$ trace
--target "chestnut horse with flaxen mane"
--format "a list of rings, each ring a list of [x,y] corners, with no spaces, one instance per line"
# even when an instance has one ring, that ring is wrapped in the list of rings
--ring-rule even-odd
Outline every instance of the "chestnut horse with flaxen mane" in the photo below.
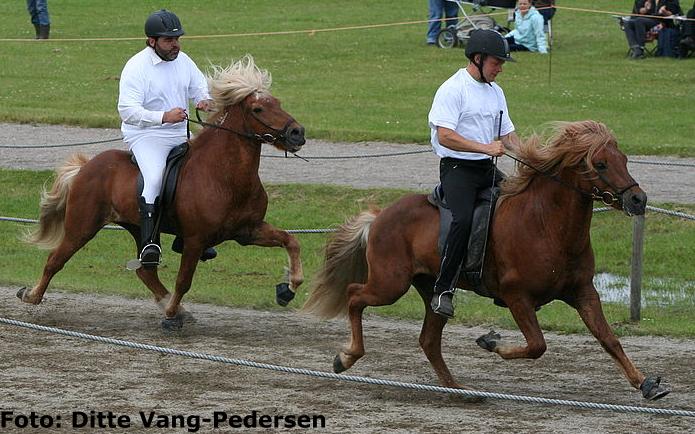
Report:
[[[498,334],[492,332],[476,340],[480,346],[507,359],[540,357],[546,350],[546,343],[535,312],[540,307],[554,300],[562,300],[576,309],[587,327],[617,363],[633,387],[640,390],[646,399],[658,399],[670,392],[657,377],[645,377],[627,357],[604,317],[599,296],[593,284],[595,269],[590,237],[593,200],[598,199],[629,215],[640,215],[645,212],[647,196],[627,171],[627,157],[618,149],[615,137],[603,124],[591,121],[556,124],[554,135],[544,145],[536,136],[521,146],[518,157],[529,166],[518,166],[518,174],[505,180],[491,226],[485,260],[482,288],[475,288],[460,280],[457,287],[477,292],[507,306],[526,340],[526,345],[512,345],[502,342]],[[420,344],[442,384],[448,387],[459,387],[442,358],[441,339],[446,320],[432,311],[430,301],[440,265],[438,249],[439,212],[423,194],[410,194],[383,210],[365,211],[340,227],[327,244],[325,262],[316,279],[304,309],[326,319],[347,313],[352,332],[349,342],[335,357],[334,370],[339,373],[349,368],[365,354],[362,330],[362,313],[366,307],[393,304],[414,285],[424,302],[425,315]]]
[[[270,92],[271,78],[268,72],[257,67],[249,54],[226,68],[216,67],[209,83],[216,110],[203,130],[193,139],[180,169],[174,202],[164,211],[185,242],[173,298],[158,278],[157,269],[144,267],[137,269],[137,275],[152,292],[156,301],[164,310],[163,328],[180,328],[184,319],[190,319],[190,315],[180,305],[183,296],[189,290],[198,261],[204,249],[228,240],[236,240],[239,244],[286,248],[289,258],[289,297],[303,281],[298,241],[285,231],[277,229],[264,221],[268,199],[258,174],[262,143],[269,143],[281,150],[296,152],[305,144],[304,128],[282,109],[279,102]],[[89,159],[82,155],[76,155],[58,170],[52,189],[42,195],[39,227],[30,236],[29,241],[51,250],[40,280],[32,290],[20,289],[17,295],[24,302],[36,304],[40,303],[51,279],[77,251],[85,245],[105,225],[112,222],[124,227],[138,242],[140,235],[136,182],[139,169],[133,164],[129,151],[109,150]]]

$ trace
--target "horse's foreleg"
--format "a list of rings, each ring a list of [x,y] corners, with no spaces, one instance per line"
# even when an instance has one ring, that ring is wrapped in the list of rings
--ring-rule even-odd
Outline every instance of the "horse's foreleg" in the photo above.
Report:
[[[304,278],[302,265],[300,257],[300,246],[296,238],[285,231],[280,230],[263,221],[259,226],[252,231],[252,237],[249,244],[265,247],[284,247],[287,252],[289,260],[289,290],[291,293],[284,295],[278,294],[278,303],[285,305],[293,298],[297,289],[303,282]]]
[[[181,260],[174,293],[169,299],[164,310],[165,318],[162,323],[162,327],[167,330],[173,330],[180,329],[184,321],[190,318],[180,304],[184,296],[191,287],[193,277],[201,254],[203,250],[203,246],[192,241],[185,240],[183,254]]]
[[[502,343],[498,334],[491,332],[477,339],[476,343],[483,348],[496,353],[505,359],[529,358],[534,359],[538,358],[545,353],[547,346],[541,329],[538,322],[534,307],[527,299],[516,299],[512,301],[504,300],[507,304],[512,314],[514,319],[525,338],[526,342],[526,346],[521,346],[509,345]]]
[[[638,388],[643,382],[645,377],[634,365],[626,355],[619,341],[612,331],[605,318],[598,295],[595,290],[576,298],[575,307],[580,316],[588,328],[608,354],[612,357],[621,369],[633,387]]]
[[[162,300],[168,300],[169,293],[160,280],[158,276],[157,268],[150,268],[140,267],[135,271],[138,277],[153,294],[156,303],[161,305]]]
[[[442,332],[447,322],[446,318],[436,314],[432,310],[430,301],[432,296],[435,279],[433,277],[428,279],[420,277],[413,281],[413,285],[415,286],[424,302],[425,308],[425,317],[419,339],[420,345],[438,377],[441,384],[445,387],[459,388],[461,387],[454,379],[443,358],[441,348]]]

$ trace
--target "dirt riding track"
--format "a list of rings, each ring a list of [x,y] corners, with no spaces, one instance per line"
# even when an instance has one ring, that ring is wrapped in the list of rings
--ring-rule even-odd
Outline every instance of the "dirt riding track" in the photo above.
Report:
[[[337,381],[205,361],[110,345],[0,324],[0,410],[16,413],[60,416],[62,432],[188,432],[184,429],[144,429],[138,412],[211,418],[215,411],[243,417],[254,412],[268,416],[324,415],[327,427],[314,432],[366,432],[653,433],[693,433],[695,418],[614,412],[490,399],[476,404],[443,394]],[[51,286],[41,306],[24,305],[14,296],[18,288],[0,288],[0,317],[137,342],[264,363],[331,372],[333,356],[349,335],[345,320],[321,322],[292,310],[273,312],[234,309],[204,304],[185,304],[198,320],[177,334],[164,334],[160,327],[161,313],[151,301],[60,292]],[[625,405],[695,410],[695,340],[632,336],[621,340],[626,352],[645,374],[661,375],[674,391],[660,402],[646,402],[630,385],[592,336],[547,334],[548,352],[538,360],[505,361],[479,348],[473,341],[489,329],[481,327],[446,326],[442,351],[454,375],[466,388],[490,392]],[[420,323],[367,316],[364,325],[367,355],[345,374],[425,384],[437,384],[436,378],[418,344]],[[265,159],[261,177],[267,182],[335,182],[338,176],[355,178],[348,184],[365,188],[364,160],[344,160],[337,164]],[[397,172],[383,159],[369,160],[369,171],[380,175],[376,185],[425,188],[434,182],[437,162],[425,154],[399,158]],[[115,137],[119,131],[44,127],[3,125],[0,144],[66,143]],[[633,165],[638,181],[661,185],[668,181],[663,190],[644,188],[658,200],[691,203],[693,168],[646,170],[650,166]],[[35,169],[55,167],[68,152],[81,151],[92,154],[109,147],[122,147],[119,143],[79,149],[1,150],[0,166]],[[91,411],[130,416],[131,429],[72,429],[71,414]],[[353,153],[398,152],[397,145],[364,145]],[[315,155],[347,154],[348,145],[338,148],[327,143],[325,149],[310,151]],[[520,332],[499,330],[506,341],[521,341]],[[0,432],[43,432],[47,430],[17,429],[10,424]],[[204,422],[199,432],[210,432],[213,424]],[[228,427],[217,432],[238,431]]]
[[[131,416],[133,432],[145,432],[137,412],[154,410],[159,414],[210,417],[216,410],[243,416],[253,412],[271,415],[324,415],[328,432],[528,432],[665,433],[692,432],[695,421],[688,417],[630,414],[493,400],[472,404],[442,394],[344,382],[231,365],[110,345],[0,324],[0,408],[27,414],[32,411],[68,419],[73,412],[99,411]],[[320,322],[295,312],[261,312],[198,304],[186,305],[198,320],[176,335],[164,335],[159,327],[160,313],[153,303],[116,297],[101,297],[50,291],[41,306],[22,305],[14,296],[16,288],[2,288],[0,316],[8,318],[97,335],[263,363],[330,371],[335,350],[348,338],[344,320]],[[627,352],[645,372],[663,375],[674,391],[661,401],[646,403],[624,380],[608,356],[590,336],[564,336],[547,333],[548,351],[540,360],[505,361],[477,347],[474,340],[488,329],[455,326],[445,329],[444,353],[454,374],[469,388],[483,391],[627,405],[639,405],[695,410],[694,341],[649,337],[632,337],[621,340]],[[368,317],[365,322],[367,354],[348,374],[436,385],[436,379],[417,343],[419,324]],[[501,331],[504,339],[521,339],[519,332]],[[60,430],[75,432],[67,421]],[[212,424],[205,424],[201,432],[211,431]],[[99,432],[119,432],[120,428]]]

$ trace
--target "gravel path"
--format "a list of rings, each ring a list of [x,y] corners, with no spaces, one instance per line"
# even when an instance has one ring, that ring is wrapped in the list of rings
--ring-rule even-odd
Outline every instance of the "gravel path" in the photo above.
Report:
[[[0,408],[23,414],[61,416],[61,432],[190,432],[191,426],[174,429],[144,429],[138,413],[156,411],[158,415],[211,418],[215,411],[243,417],[255,411],[262,415],[324,415],[327,426],[317,432],[383,433],[443,432],[518,433],[691,433],[694,418],[625,413],[493,400],[472,404],[446,395],[304,377],[117,347],[0,324]],[[161,315],[152,301],[69,293],[50,288],[41,306],[24,305],[15,298],[16,287],[0,287],[0,317],[121,339],[272,364],[329,371],[337,349],[347,341],[348,333],[344,320],[320,322],[292,310],[269,312],[190,303],[185,304],[198,320],[177,334],[163,334],[159,326]],[[629,357],[646,373],[661,375],[674,391],[660,402],[648,403],[626,381],[609,357],[590,335],[560,335],[546,332],[548,352],[538,360],[505,361],[477,347],[474,340],[489,329],[452,325],[444,331],[443,352],[454,375],[469,389],[510,394],[695,411],[695,376],[692,371],[695,340],[654,337],[629,337],[620,339]],[[358,187],[393,187],[428,190],[436,181],[437,162],[430,152],[398,157],[327,161],[263,158],[261,173],[266,182],[330,183]],[[436,385],[436,377],[418,345],[419,322],[388,320],[367,314],[364,323],[367,355],[346,374]],[[0,145],[59,144],[121,137],[118,130],[0,124]],[[630,164],[632,173],[654,200],[693,203],[693,168]],[[122,142],[77,147],[41,149],[0,149],[0,167],[52,169],[75,150],[92,155]],[[315,156],[378,154],[427,149],[422,147],[375,143],[329,143],[311,140],[302,155]],[[74,413],[93,411],[130,417],[131,429],[73,429],[70,419]],[[506,341],[520,342],[523,338],[518,331],[500,331]],[[2,432],[44,432],[7,426]],[[200,432],[211,432],[212,424],[204,422]],[[266,146],[264,154],[280,155]],[[695,159],[669,160],[695,163]],[[133,275],[133,286],[140,284]]]
[[[385,157],[303,161],[297,158],[285,159],[280,157],[284,155],[270,146],[265,146],[262,154],[279,158],[262,158],[260,172],[265,183],[307,183],[345,185],[359,188],[386,187],[420,190],[428,190],[438,182],[438,158],[430,152]],[[695,203],[695,158],[684,159],[669,157],[633,156],[629,160],[640,161],[659,161],[672,163],[689,164],[690,167],[629,163],[629,170],[647,193],[652,202]],[[0,124],[0,146],[63,144],[77,143],[113,139],[121,137],[120,131],[113,129],[88,129],[71,127],[21,124]],[[21,169],[52,169],[61,163],[71,154],[78,151],[92,156],[109,148],[125,149],[125,144],[120,141],[108,143],[73,147],[21,149],[0,148],[0,166]],[[430,150],[425,146],[381,143],[377,142],[357,143],[334,143],[316,140],[309,140],[300,154],[306,157],[341,156],[356,156],[424,151]],[[511,173],[512,161],[504,156],[500,161],[501,169]]]

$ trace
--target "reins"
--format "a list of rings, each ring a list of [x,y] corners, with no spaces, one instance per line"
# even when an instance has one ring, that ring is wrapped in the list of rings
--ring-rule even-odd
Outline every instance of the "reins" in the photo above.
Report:
[[[504,155],[532,169],[538,173],[551,179],[559,183],[560,184],[594,200],[601,200],[604,204],[609,206],[621,201],[620,197],[624,192],[633,187],[639,185],[636,181],[621,189],[617,189],[609,182],[597,171],[596,172],[599,178],[610,187],[614,189],[616,193],[607,190],[602,191],[594,185],[590,193],[566,182],[554,175],[551,175],[535,167],[529,163],[520,159],[505,151]]]
[[[291,116],[281,130],[270,126],[252,112],[252,116],[262,125],[276,133],[280,134],[276,136],[269,133],[260,134],[252,132],[240,132],[234,129],[203,121],[200,116],[197,106],[195,110],[197,120],[194,120],[187,116],[187,122],[195,123],[205,127],[209,127],[223,130],[231,132],[239,136],[252,140],[257,140],[260,144],[265,143],[272,144],[285,137],[288,128],[295,120]],[[244,124],[246,124],[246,120],[244,117]],[[190,138],[190,128],[189,130],[189,140]]]

